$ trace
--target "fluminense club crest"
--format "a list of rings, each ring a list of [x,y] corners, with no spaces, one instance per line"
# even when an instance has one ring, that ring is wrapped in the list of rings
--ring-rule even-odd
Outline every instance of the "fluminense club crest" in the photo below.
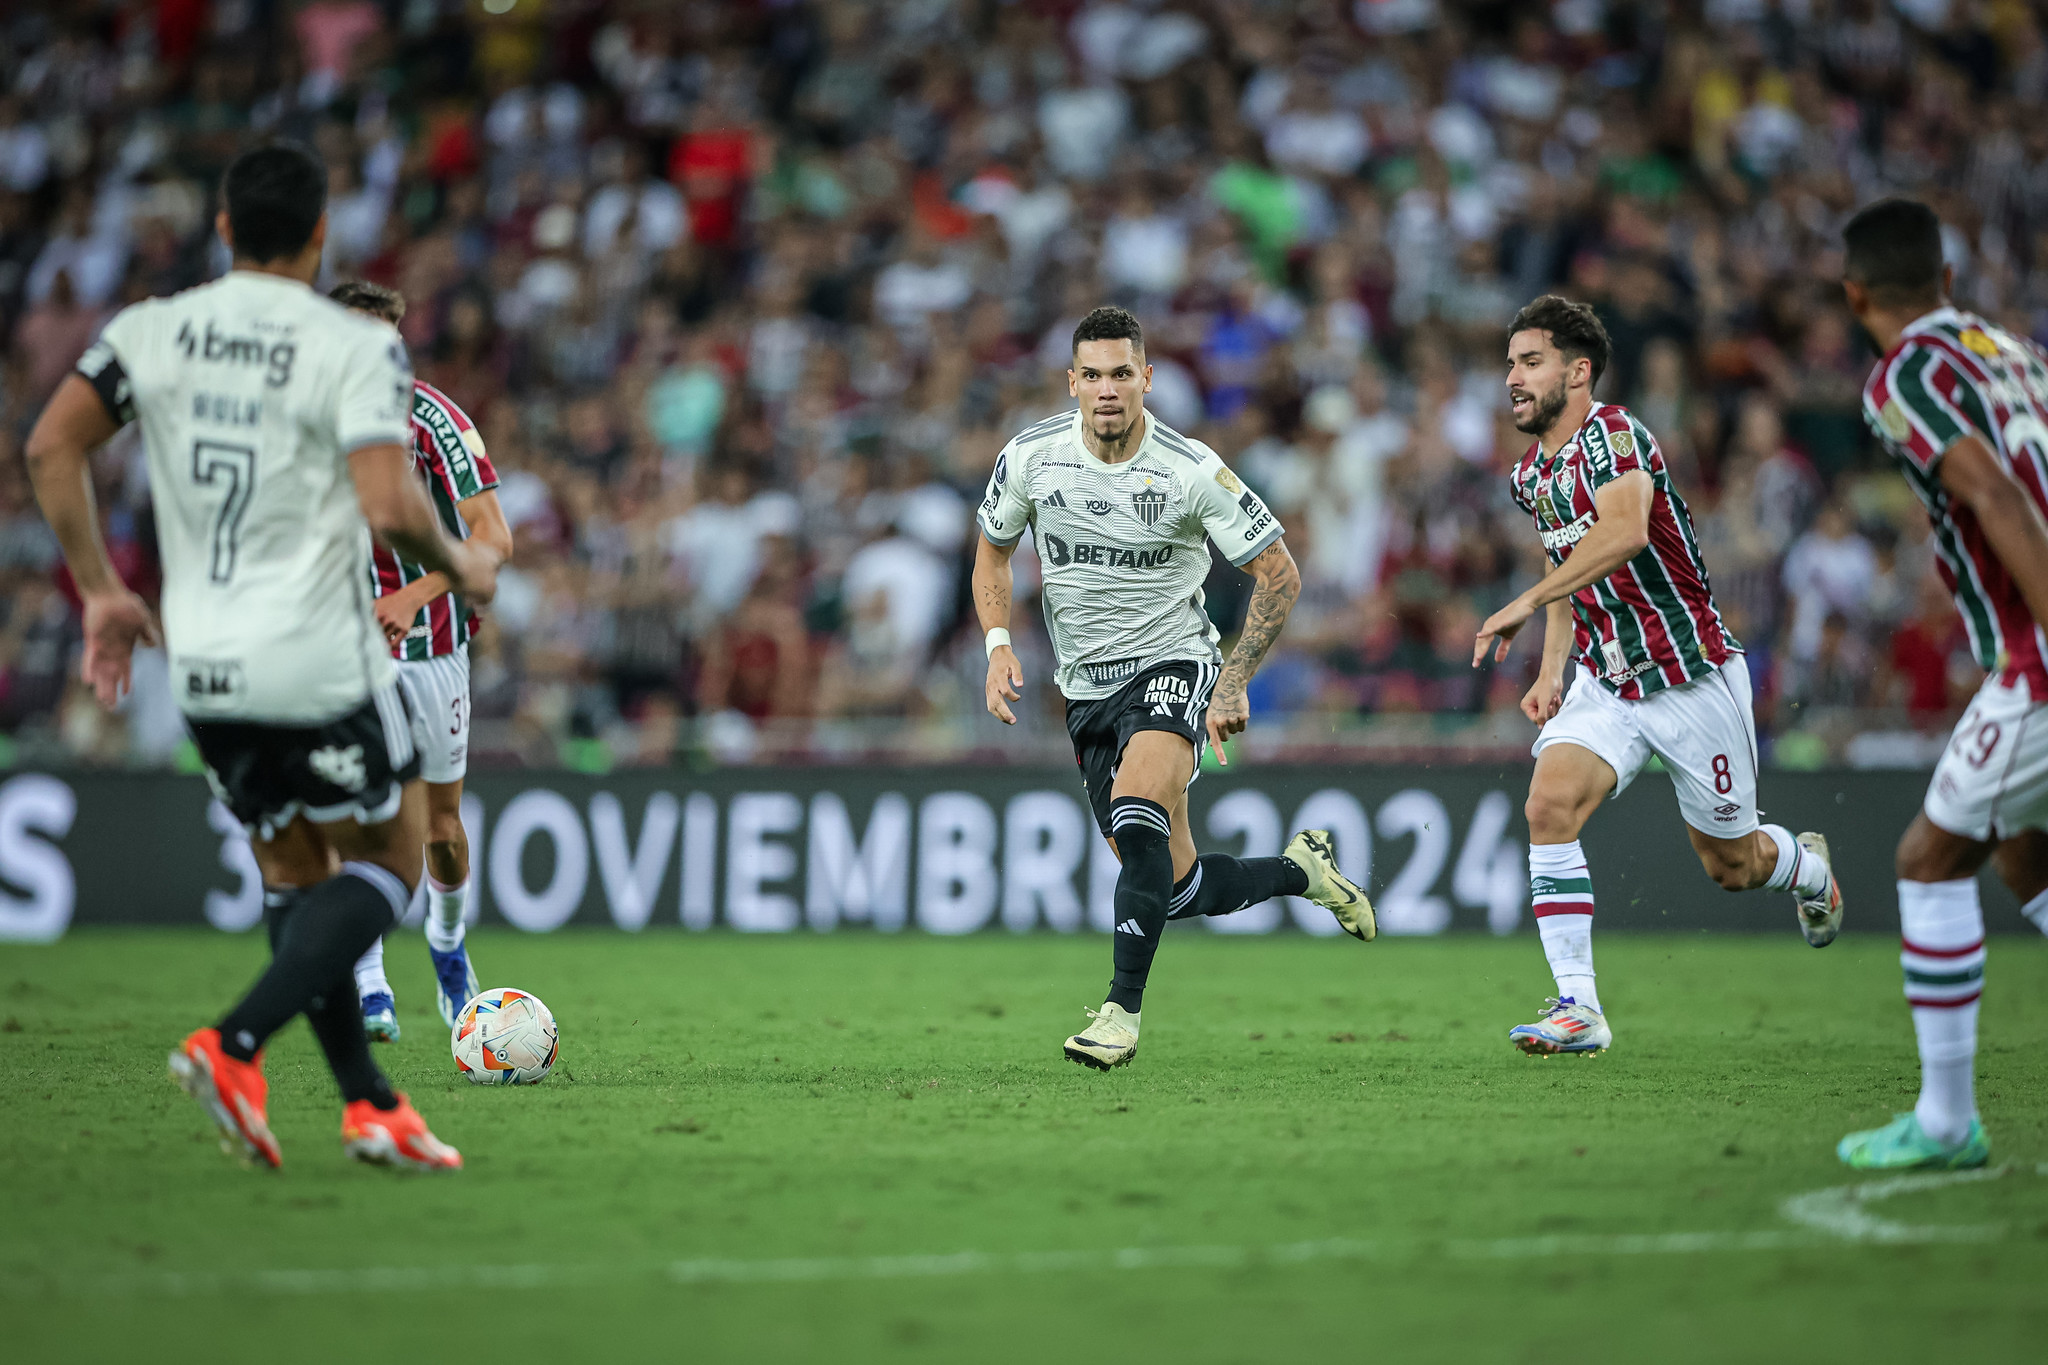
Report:
[[[1166,492],[1156,488],[1147,487],[1134,494],[1132,500],[1133,509],[1143,524],[1149,527],[1157,524],[1165,510],[1168,499]]]

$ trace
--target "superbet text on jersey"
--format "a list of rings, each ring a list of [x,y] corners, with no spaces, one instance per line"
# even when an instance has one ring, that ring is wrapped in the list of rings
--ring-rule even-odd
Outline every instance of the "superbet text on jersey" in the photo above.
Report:
[[[365,574],[372,542],[350,475],[348,456],[369,445],[410,444],[413,377],[396,330],[325,299],[304,284],[275,275],[237,270],[210,284],[122,309],[78,364],[117,422],[139,421],[145,443],[164,574],[162,613],[174,689],[182,710],[193,719],[302,724],[340,716],[395,682],[394,664],[372,616]]]
[[[1218,661],[1218,633],[1203,608],[1202,584],[1211,566],[1205,542],[1212,541],[1233,565],[1244,566],[1282,536],[1275,515],[1203,444],[1181,435],[1147,413],[1147,431],[1134,456],[1118,464],[1104,462],[1085,448],[1079,410],[1049,418],[1020,433],[1000,453],[977,516],[982,532],[993,545],[1012,545],[1031,528],[1043,574],[1045,615],[1058,663],[1055,684],[1071,701],[1109,696],[1153,664],[1171,660]]]

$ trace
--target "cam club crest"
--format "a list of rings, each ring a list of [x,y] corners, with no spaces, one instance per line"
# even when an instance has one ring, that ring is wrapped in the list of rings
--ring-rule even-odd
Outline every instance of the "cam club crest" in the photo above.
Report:
[[[1156,525],[1163,514],[1168,500],[1167,494],[1160,489],[1147,487],[1134,494],[1132,500],[1132,508],[1143,524],[1149,527]]]

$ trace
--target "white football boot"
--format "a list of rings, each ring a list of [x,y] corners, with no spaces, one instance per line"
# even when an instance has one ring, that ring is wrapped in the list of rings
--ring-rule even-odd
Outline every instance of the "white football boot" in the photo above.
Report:
[[[1140,1014],[1128,1012],[1114,1002],[1105,1002],[1100,1011],[1086,1011],[1094,1022],[1081,1033],[1067,1039],[1063,1048],[1067,1059],[1098,1070],[1106,1070],[1127,1064],[1135,1054],[1139,1036]]]
[[[1812,898],[1797,898],[1800,929],[1807,942],[1813,947],[1824,947],[1833,941],[1839,933],[1843,916],[1844,902],[1841,891],[1833,873],[1826,837],[1818,832],[1801,832],[1796,837],[1796,842],[1805,853],[1818,859],[1827,870],[1826,884],[1821,894]]]
[[[1306,898],[1330,911],[1347,933],[1363,941],[1371,941],[1377,934],[1376,918],[1372,905],[1363,891],[1340,871],[1335,860],[1332,836],[1328,830],[1306,830],[1296,834],[1283,851],[1282,856],[1302,868],[1308,879]]]
[[[1612,1033],[1602,1013],[1569,997],[1561,998],[1546,999],[1546,1009],[1538,1021],[1513,1028],[1509,1035],[1512,1042],[1525,1053],[1546,1056],[1559,1053],[1595,1053],[1604,1050],[1612,1044]]]

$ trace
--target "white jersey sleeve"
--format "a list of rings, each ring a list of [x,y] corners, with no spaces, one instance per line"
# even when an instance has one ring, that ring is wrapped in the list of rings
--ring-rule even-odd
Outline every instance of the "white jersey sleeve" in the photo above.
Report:
[[[996,546],[1010,546],[1017,542],[1031,522],[1033,505],[1028,492],[1028,481],[1018,441],[1012,440],[998,456],[983,499],[977,511],[977,522],[983,535]]]
[[[1281,538],[1283,530],[1275,514],[1207,446],[1192,442],[1201,457],[1195,474],[1188,482],[1188,498],[1210,540],[1232,565],[1242,567]]]
[[[410,452],[413,439],[411,420],[414,379],[404,343],[394,330],[383,336],[366,331],[353,340],[342,358],[340,380],[336,398],[335,427],[338,449],[344,456],[369,446],[395,443]]]

